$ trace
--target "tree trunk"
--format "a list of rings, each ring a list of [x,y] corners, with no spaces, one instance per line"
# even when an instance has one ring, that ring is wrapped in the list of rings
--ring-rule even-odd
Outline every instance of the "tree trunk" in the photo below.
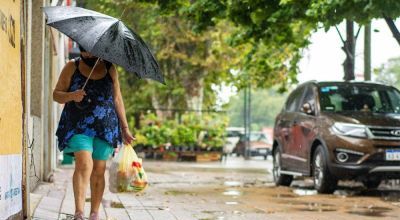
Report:
[[[203,78],[199,78],[197,83],[192,83],[192,87],[188,88],[186,88],[187,92],[186,99],[188,109],[196,111],[199,114],[197,115],[201,115],[202,106],[204,97],[204,85]]]
[[[392,18],[385,16],[384,17],[384,18],[392,33],[394,38],[396,39],[399,45],[400,45],[400,33],[395,24]]]
[[[159,119],[164,119],[164,115],[162,110],[160,110],[161,108],[160,104],[158,100],[158,97],[157,96],[153,94],[151,97],[152,105],[154,107],[156,114]]]
[[[354,26],[354,22],[350,20],[346,20],[346,36],[347,34],[346,40],[344,43],[343,49],[346,55],[346,59],[344,63],[343,62],[345,76],[344,74],[344,80],[348,81],[350,80],[354,80],[355,78],[354,70],[355,68],[355,45]]]
[[[369,23],[365,25],[364,32],[364,80],[366,81],[370,81],[371,79],[371,22],[369,22]]]

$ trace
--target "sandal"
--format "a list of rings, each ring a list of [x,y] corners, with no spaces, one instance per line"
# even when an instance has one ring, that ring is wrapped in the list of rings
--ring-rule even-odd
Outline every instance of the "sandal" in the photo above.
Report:
[[[85,218],[84,219],[84,214],[81,212],[76,212],[74,216],[73,220],[84,220]]]

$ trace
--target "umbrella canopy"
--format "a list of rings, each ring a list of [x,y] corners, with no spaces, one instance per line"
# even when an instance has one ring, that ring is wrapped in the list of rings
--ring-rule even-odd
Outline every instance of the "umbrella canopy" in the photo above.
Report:
[[[113,17],[79,7],[61,6],[56,6],[52,7],[44,7],[43,10],[46,15],[46,24],[55,28],[75,41],[93,55],[121,66],[127,71],[134,73],[141,78],[150,78],[165,84],[163,75],[155,58],[141,37],[128,27],[120,20]]]

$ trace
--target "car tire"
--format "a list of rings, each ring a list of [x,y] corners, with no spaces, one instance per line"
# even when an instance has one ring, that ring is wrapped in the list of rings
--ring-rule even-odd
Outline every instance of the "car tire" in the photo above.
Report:
[[[328,159],[326,154],[322,145],[321,145],[319,146],[318,146],[314,154],[312,166],[313,175],[314,187],[318,192],[319,193],[327,194],[329,193],[333,193],[337,186],[338,181],[329,171],[328,165],[327,163]]]
[[[290,186],[291,183],[293,179],[293,176],[284,174],[281,174],[281,154],[279,148],[276,148],[273,155],[273,175],[274,181],[276,186]]]
[[[378,188],[381,183],[381,180],[379,179],[369,179],[362,181],[363,185],[367,188],[370,189],[374,189]]]

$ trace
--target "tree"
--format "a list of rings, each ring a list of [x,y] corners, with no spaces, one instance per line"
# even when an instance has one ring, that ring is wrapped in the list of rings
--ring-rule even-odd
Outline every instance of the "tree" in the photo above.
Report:
[[[200,110],[204,108],[212,108],[215,104],[216,97],[211,84],[220,84],[230,77],[229,67],[239,62],[238,52],[227,46],[226,37],[230,31],[230,27],[221,23],[201,33],[192,32],[192,25],[188,20],[181,16],[179,10],[168,13],[162,13],[158,4],[138,1],[120,1],[102,0],[98,1],[88,0],[88,7],[115,17],[120,17],[129,26],[138,32],[151,47],[154,52],[166,79],[166,86],[150,81],[139,80],[132,74],[126,73],[122,70],[121,77],[124,99],[127,103],[128,114],[138,113],[142,109],[155,109],[160,117],[173,117],[176,110]]]
[[[252,126],[251,124],[252,130],[258,130],[263,127],[273,127],[276,116],[282,108],[285,101],[286,95],[276,92],[276,88],[271,88],[273,89],[263,90],[260,89],[252,91],[252,99],[251,108],[252,112],[251,116]],[[230,126],[239,127],[243,127],[243,117],[244,119],[243,104],[244,99],[242,91],[236,96],[232,97],[228,105],[228,115],[230,119]]]
[[[234,38],[239,38],[239,42],[244,42],[254,40],[257,46],[260,40],[272,50],[279,48],[285,49],[289,47],[288,53],[293,56],[285,57],[286,61],[281,65],[286,65],[290,60],[290,78],[295,78],[301,49],[307,46],[311,31],[317,29],[321,23],[327,30],[331,27],[336,26],[344,20],[347,21],[348,36],[346,40],[342,39],[344,45],[343,49],[347,57],[344,65],[345,75],[345,79],[354,79],[354,61],[355,35],[352,33],[354,21],[360,24],[367,24],[371,19],[378,18],[385,18],[393,34],[400,44],[400,34],[393,22],[393,18],[400,17],[400,1],[396,0],[314,0],[306,1],[284,0],[272,0],[268,1],[256,0],[241,1],[219,0],[199,0],[189,5],[182,4],[188,11],[192,18],[196,23],[197,29],[202,30],[207,27],[215,25],[218,19],[227,19],[239,26],[242,32],[234,34]],[[175,0],[167,1],[163,0],[163,4],[167,10],[170,5],[181,1]],[[263,65],[260,75],[272,72],[268,65]],[[260,50],[256,46],[255,51]],[[252,63],[247,64],[252,66]]]
[[[392,58],[385,64],[384,64],[379,68],[375,69],[374,72],[376,77],[376,81],[380,82],[385,84],[394,86],[400,89],[400,57],[396,57],[398,58]]]
[[[306,15],[315,22],[321,22],[324,26],[327,29],[340,23],[345,19],[346,21],[347,37],[345,41],[338,30],[343,43],[343,49],[346,55],[346,59],[343,65],[345,74],[344,79],[347,80],[354,80],[354,67],[355,49],[356,41],[359,31],[354,36],[353,29],[353,24],[356,22],[362,25],[367,25],[373,18],[384,18],[389,26],[394,36],[400,44],[400,35],[392,19],[400,16],[400,2],[396,0],[334,0],[330,1],[316,0],[312,0],[309,8],[306,12]]]

